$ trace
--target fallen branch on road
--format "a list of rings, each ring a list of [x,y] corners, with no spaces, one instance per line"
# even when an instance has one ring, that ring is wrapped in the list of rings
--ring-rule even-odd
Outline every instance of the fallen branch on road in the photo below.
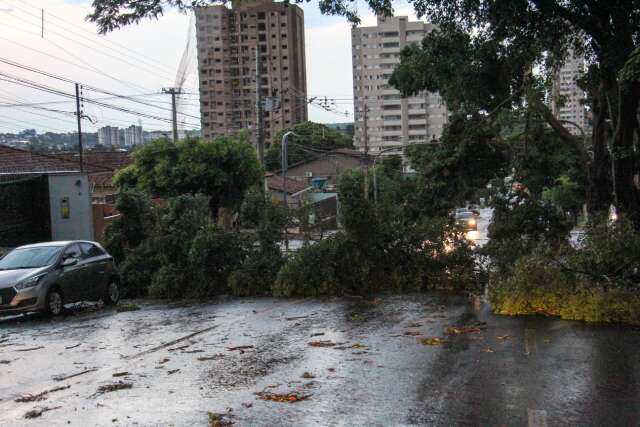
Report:
[[[228,351],[234,351],[239,350],[242,355],[246,349],[252,349],[255,347],[252,345],[246,345],[244,346],[239,346],[227,348]]]
[[[210,331],[218,327],[216,325],[195,332],[175,340],[169,342],[164,344],[159,345],[150,349],[133,355],[127,356],[120,356],[124,359],[128,360],[140,357],[163,349],[174,345],[187,340],[193,337]]]
[[[72,386],[68,385],[66,386],[62,386],[58,387],[48,390],[42,392],[34,395],[31,394],[25,395],[15,399],[15,402],[21,403],[28,402],[32,402],[44,400],[48,394],[59,391],[67,389]]]
[[[66,376],[54,376],[53,379],[55,381],[62,381],[92,372],[97,371],[98,368],[92,368],[77,373]]]
[[[309,317],[310,316],[296,316],[294,317],[289,317],[285,318],[285,320],[290,321],[302,319],[305,319]]]
[[[31,348],[23,349],[18,349],[14,351],[21,352],[25,352],[37,350],[42,349],[45,347],[43,346],[40,346]]]
[[[29,419],[31,419],[39,417],[45,412],[61,408],[61,406],[56,406],[58,407],[47,407],[37,408],[30,411],[24,414],[24,418]]]

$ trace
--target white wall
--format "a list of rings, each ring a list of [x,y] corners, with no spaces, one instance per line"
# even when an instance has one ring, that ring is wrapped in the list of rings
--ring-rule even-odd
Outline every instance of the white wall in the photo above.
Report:
[[[93,216],[88,179],[86,174],[66,174],[62,175],[48,175],[52,240],[93,240],[94,236],[93,227]],[[66,196],[69,201],[69,218],[63,218],[62,209],[62,201]]]

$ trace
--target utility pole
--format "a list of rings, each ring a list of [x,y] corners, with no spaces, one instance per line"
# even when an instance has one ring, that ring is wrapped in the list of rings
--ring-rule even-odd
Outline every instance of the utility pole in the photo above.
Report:
[[[365,157],[364,158],[364,196],[365,200],[369,200],[369,179],[368,175],[369,169],[368,143],[368,137],[367,116],[368,108],[366,104],[364,106],[364,113],[363,118],[364,126],[363,130],[364,150]]]
[[[77,126],[78,130],[78,142],[79,156],[80,170],[81,174],[84,170],[83,161],[83,151],[82,134],[81,125],[82,113],[80,107],[80,85],[77,83],[75,83],[76,103]]]
[[[262,63],[260,47],[256,45],[256,122],[255,126],[256,136],[256,146],[258,153],[258,157],[261,165],[264,167],[264,146],[263,123],[263,110],[262,87]]]
[[[171,94],[172,98],[172,114],[173,136],[173,140],[175,144],[178,140],[178,135],[177,116],[176,95],[181,93],[180,89],[172,88],[163,88],[161,92]]]

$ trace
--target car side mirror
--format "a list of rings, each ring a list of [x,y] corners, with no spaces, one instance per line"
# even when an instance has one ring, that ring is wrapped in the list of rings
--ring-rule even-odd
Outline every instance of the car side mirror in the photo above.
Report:
[[[78,259],[73,257],[69,257],[69,258],[64,259],[61,264],[62,267],[67,267],[75,265],[78,263]]]

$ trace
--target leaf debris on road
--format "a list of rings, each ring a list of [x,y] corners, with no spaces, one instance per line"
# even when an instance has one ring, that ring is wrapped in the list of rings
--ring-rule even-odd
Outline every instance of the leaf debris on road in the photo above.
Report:
[[[229,427],[234,425],[233,421],[227,418],[232,417],[231,413],[231,409],[226,413],[220,413],[210,412],[208,413],[209,421],[209,427]]]
[[[337,343],[335,343],[330,340],[322,340],[318,341],[312,341],[308,343],[309,346],[314,347],[333,347],[337,345]]]
[[[444,344],[448,342],[446,339],[439,337],[431,337],[427,338],[424,338],[419,341],[424,345],[435,346],[436,346]]]
[[[134,386],[133,385],[132,383],[127,383],[120,381],[116,383],[107,384],[99,387],[98,388],[96,394],[101,394],[109,392],[112,392],[125,389],[130,389]]]
[[[282,393],[274,393],[262,391],[264,392],[255,393],[261,400],[278,402],[281,403],[293,403],[305,400],[312,396],[311,394],[306,395],[306,394],[296,392]]]

